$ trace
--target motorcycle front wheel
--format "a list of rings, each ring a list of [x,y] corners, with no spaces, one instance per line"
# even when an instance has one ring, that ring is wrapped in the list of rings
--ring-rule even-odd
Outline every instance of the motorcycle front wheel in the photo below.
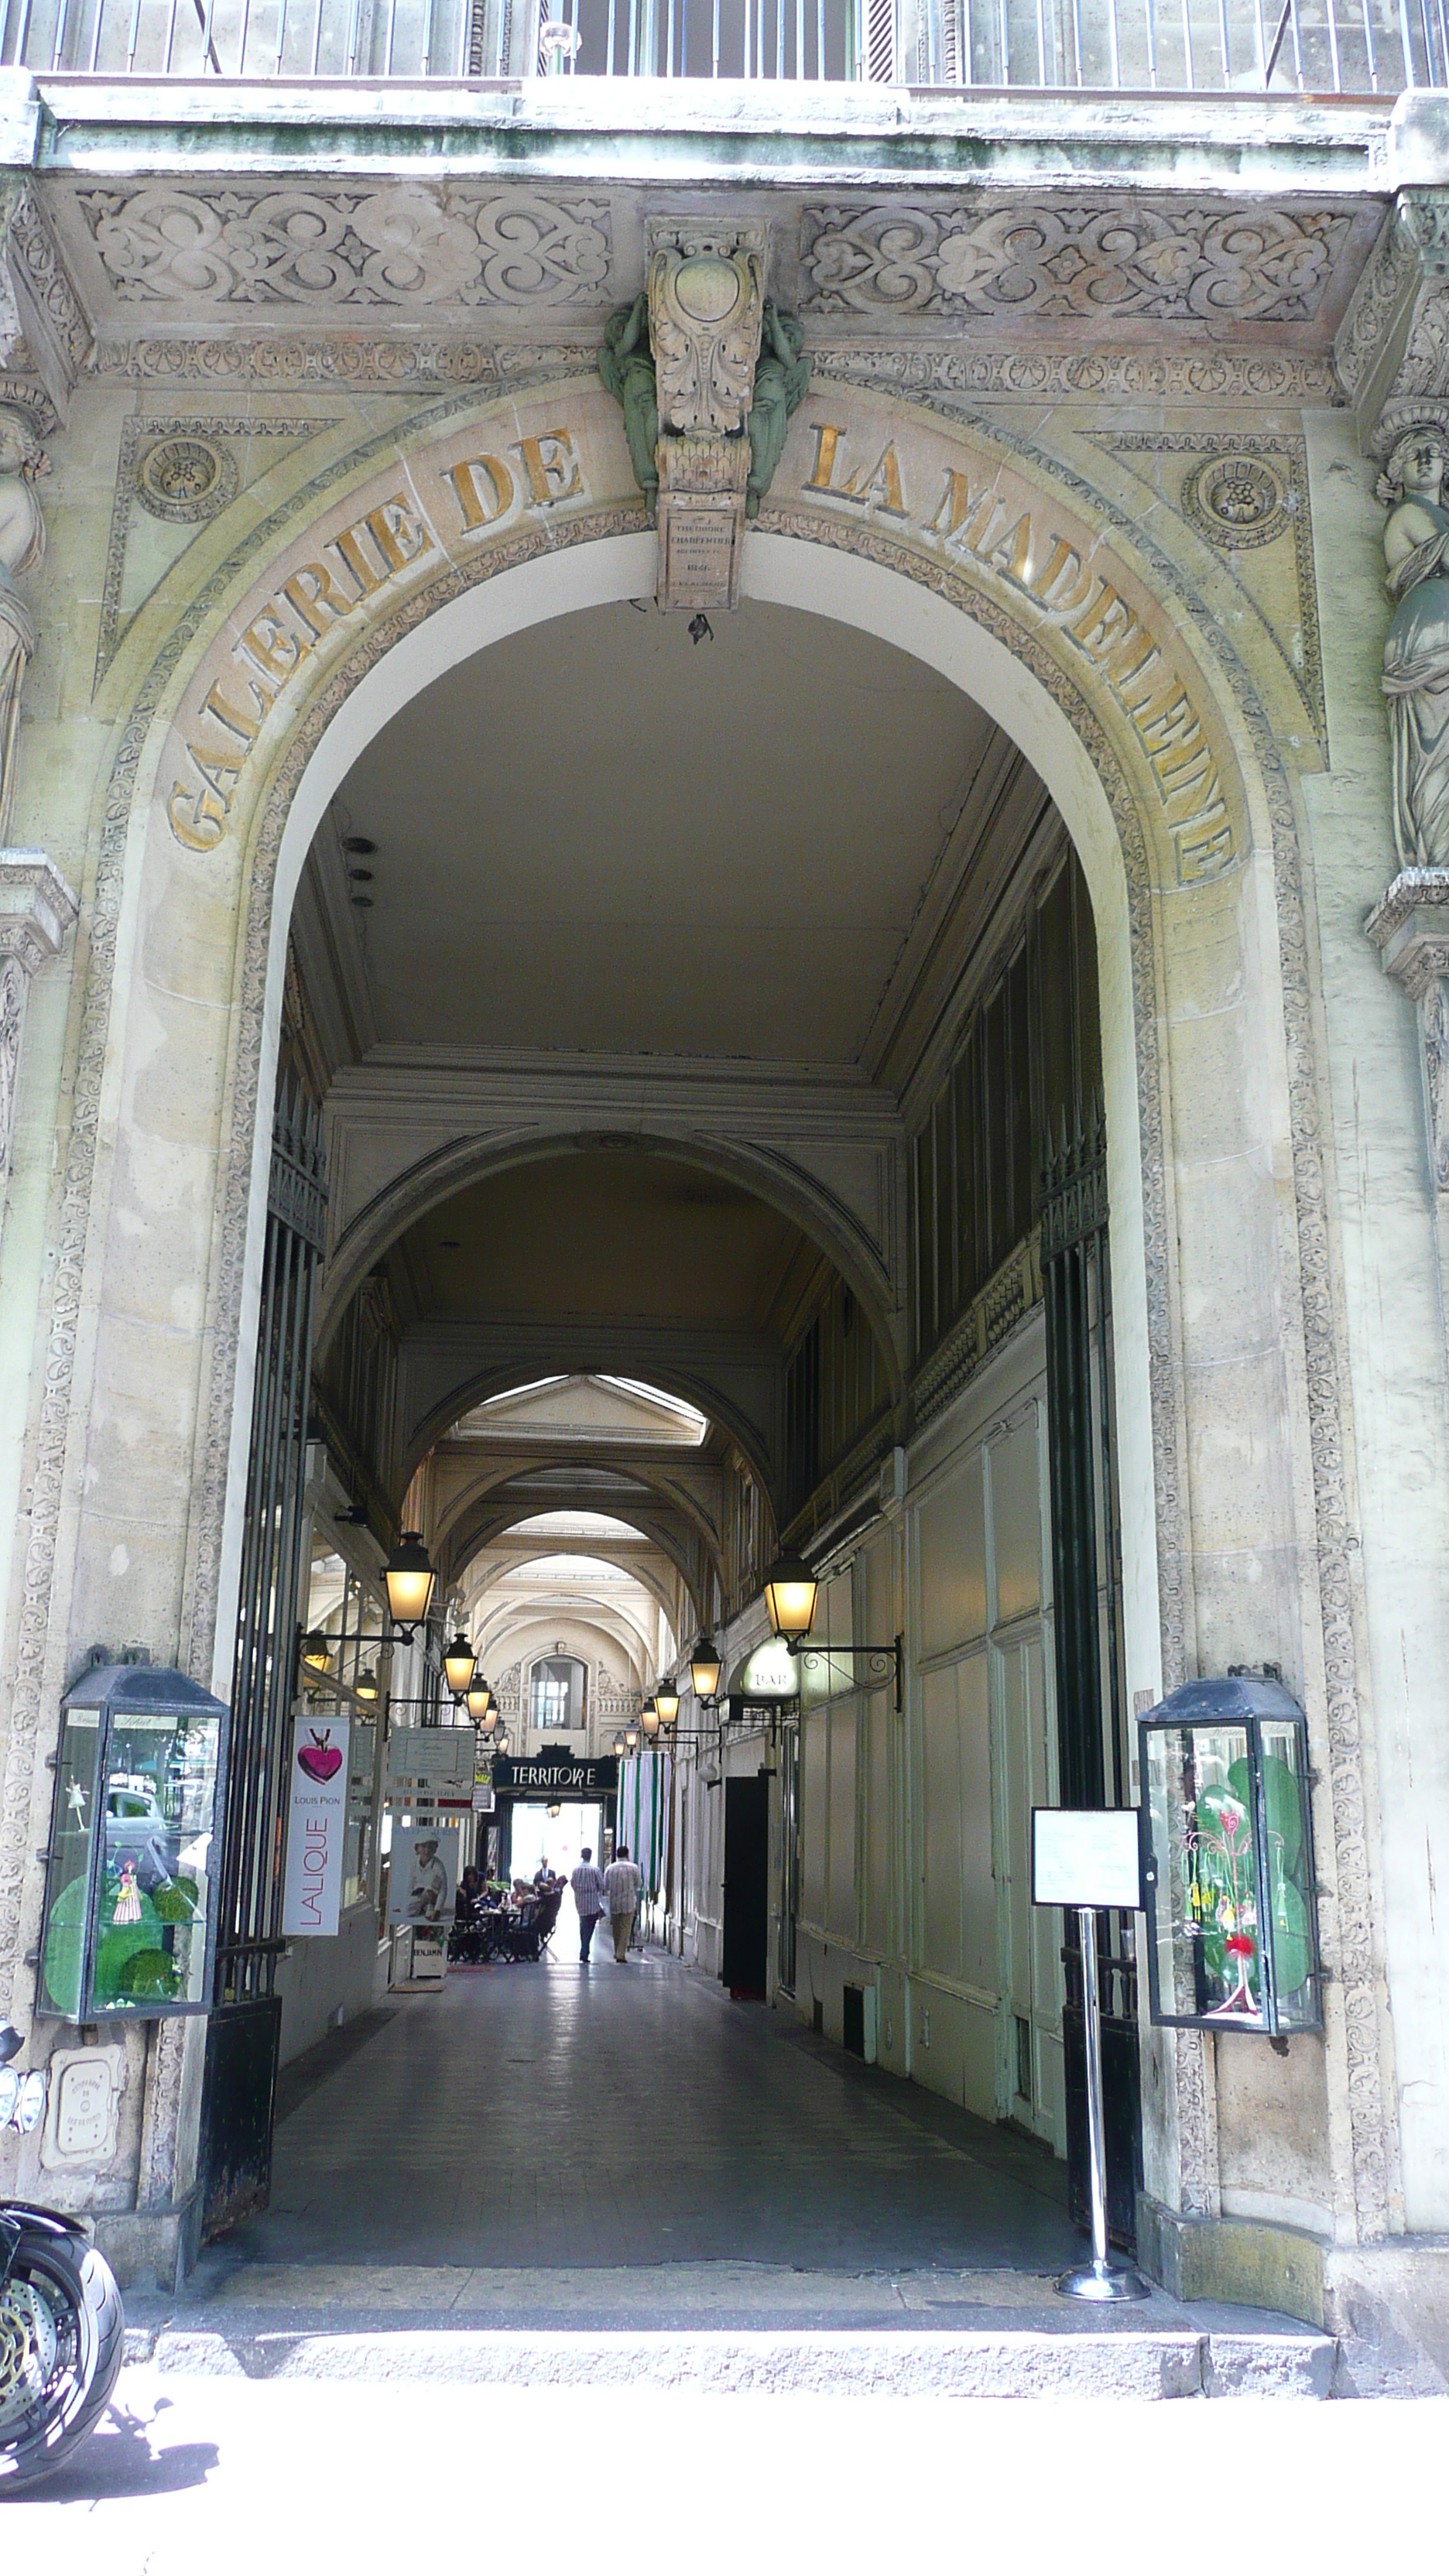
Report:
[[[0,2498],[53,2473],[86,2439],[108,2405],[123,2358],[124,2318],[119,2290],[105,2258],[85,2242],[25,2231],[7,2283],[0,2293]]]

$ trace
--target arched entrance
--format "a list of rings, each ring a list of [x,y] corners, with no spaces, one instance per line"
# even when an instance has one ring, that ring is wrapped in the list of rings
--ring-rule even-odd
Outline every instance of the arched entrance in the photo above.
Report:
[[[1118,1474],[1131,1502],[1122,1527],[1124,1649],[1135,1687],[1152,1688],[1181,1661],[1189,1603],[1182,1467],[1191,1424],[1182,1391],[1177,1274],[1205,1248],[1175,1208],[1163,1126],[1173,1109],[1161,1044],[1171,926],[1191,892],[1193,940],[1218,939],[1217,978],[1259,989],[1275,967],[1241,899],[1265,800],[1249,799],[1228,739],[1237,712],[1183,601],[1155,599],[1131,542],[1084,520],[1068,483],[984,436],[875,397],[828,388],[801,416],[775,501],[750,540],[746,596],[873,634],[951,681],[1025,749],[1067,826],[1090,892],[1096,932],[1116,1328]],[[211,1161],[183,1223],[211,1227],[209,1307],[198,1340],[196,1443],[205,1460],[171,1578],[190,1653],[210,1634],[224,1663],[240,1550],[267,1142],[255,1104],[268,1097],[282,1008],[290,899],[328,804],[381,724],[447,668],[526,627],[647,592],[651,543],[627,497],[616,425],[590,389],[539,395],[520,437],[485,450],[477,406],[380,470],[358,467],[246,587],[219,574],[213,630],[198,654],[163,677],[164,702],[129,781],[153,799],[144,825],[134,805],[113,826],[128,937],[155,938],[158,892],[172,905],[166,936],[182,945],[216,905],[234,901],[245,928],[227,972],[166,1037],[169,1077],[184,1083],[189,1048],[206,1058]],[[737,1130],[710,1136],[707,1151],[810,1220],[854,1295],[871,1302],[899,1371],[910,1258],[895,1210],[869,1207],[829,1141],[760,1145]],[[412,1135],[344,1179],[336,1295],[344,1304],[384,1241],[479,1169],[476,1113],[463,1137],[442,1120],[422,1156]],[[1206,2147],[1188,2081],[1160,2150],[1186,2167]],[[531,1118],[522,1153],[580,1131],[579,1104],[559,1094]],[[509,510],[493,509],[475,466],[517,449]],[[1274,1213],[1260,1191],[1244,1225],[1274,1265]],[[327,568],[349,560],[347,539],[367,572],[354,599]],[[231,1036],[224,1065],[200,1014],[220,1002]],[[661,1142],[700,1128],[677,1108],[651,1120]],[[131,1051],[151,1043],[132,1004]],[[1233,1042],[1251,1053],[1260,1039],[1239,1022]],[[445,504],[464,525],[443,540]]]

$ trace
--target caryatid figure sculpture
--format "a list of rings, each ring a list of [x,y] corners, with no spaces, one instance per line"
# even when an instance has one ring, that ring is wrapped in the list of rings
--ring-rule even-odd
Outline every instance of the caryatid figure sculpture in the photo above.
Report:
[[[1384,537],[1388,590],[1396,605],[1385,642],[1382,685],[1389,700],[1393,759],[1393,824],[1400,868],[1449,869],[1449,513],[1442,490],[1449,467],[1449,434],[1433,423],[1409,429],[1395,443],[1378,486],[1379,499],[1391,506]]]
[[[36,477],[48,469],[45,455],[28,423],[16,411],[0,408],[0,844],[8,843],[14,794],[18,719],[26,670],[35,648],[35,630],[15,580],[38,565],[45,548],[45,525],[33,488]]]

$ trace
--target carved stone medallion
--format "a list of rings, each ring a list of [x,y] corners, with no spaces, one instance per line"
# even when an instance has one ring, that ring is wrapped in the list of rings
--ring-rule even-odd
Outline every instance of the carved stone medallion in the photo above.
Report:
[[[239,469],[232,453],[189,431],[161,440],[143,455],[136,470],[136,495],[150,516],[171,523],[202,523],[219,515],[236,493]]]
[[[1183,512],[1190,524],[1213,544],[1231,550],[1264,545],[1289,531],[1296,501],[1278,467],[1263,456],[1243,451],[1213,455],[1192,468],[1184,479],[1181,500]]]

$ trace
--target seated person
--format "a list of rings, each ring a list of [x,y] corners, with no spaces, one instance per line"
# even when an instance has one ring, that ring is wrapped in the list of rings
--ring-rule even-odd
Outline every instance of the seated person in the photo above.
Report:
[[[455,1921],[460,1924],[470,1924],[474,1918],[482,1893],[482,1883],[476,1866],[465,1866],[455,1894]]]

